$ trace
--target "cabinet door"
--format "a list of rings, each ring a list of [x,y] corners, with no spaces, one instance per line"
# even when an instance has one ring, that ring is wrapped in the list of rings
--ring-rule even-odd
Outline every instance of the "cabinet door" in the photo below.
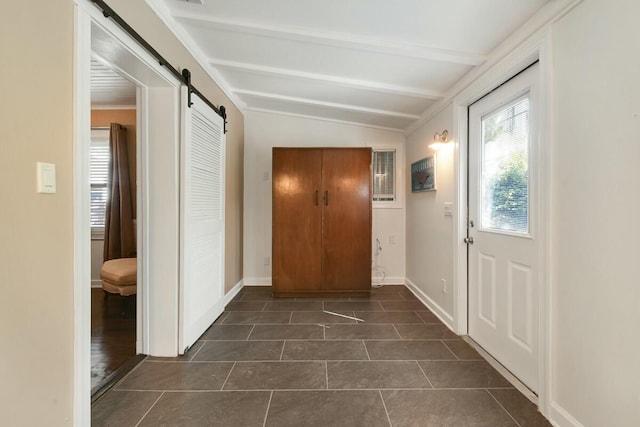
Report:
[[[323,206],[323,290],[369,290],[371,283],[371,148],[337,148],[323,150],[322,174],[323,188],[322,200]]]
[[[322,154],[320,149],[273,148],[273,225],[272,248],[273,266],[272,283],[274,293],[317,291],[321,289],[321,228],[322,227],[320,197]]]

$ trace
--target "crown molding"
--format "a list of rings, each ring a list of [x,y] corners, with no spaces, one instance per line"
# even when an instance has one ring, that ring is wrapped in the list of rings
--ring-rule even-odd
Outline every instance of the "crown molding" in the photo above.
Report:
[[[171,12],[174,19],[182,21],[187,21],[216,29],[273,38],[311,43],[349,49],[366,51],[395,56],[474,66],[481,64],[486,60],[486,55],[477,53],[452,50],[422,45],[404,41],[396,41],[357,36],[351,34],[314,30],[306,28],[298,28],[261,24],[253,22],[245,22],[220,19],[209,14],[203,14],[182,10],[175,10]]]
[[[279,68],[219,59],[210,58],[209,62],[212,66],[248,72],[256,74],[290,78],[294,78],[325,83],[374,92],[398,95],[402,96],[432,100],[439,100],[444,97],[444,93],[438,90],[424,89],[412,87],[396,85],[373,81],[362,80],[330,75]]]
[[[252,96],[280,101],[330,108],[363,113],[381,116],[402,118],[414,120],[419,119],[421,116],[393,111],[392,111],[369,108],[346,104],[336,103],[305,98],[301,98],[269,93],[238,89],[234,91],[235,94]]]

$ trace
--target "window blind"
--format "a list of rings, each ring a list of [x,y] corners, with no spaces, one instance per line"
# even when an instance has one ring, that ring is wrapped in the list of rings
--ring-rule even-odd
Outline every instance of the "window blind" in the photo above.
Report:
[[[106,140],[104,137],[95,137],[92,135],[90,150],[90,201],[91,205],[90,210],[90,219],[92,228],[103,228],[105,224],[105,214],[109,188],[108,187],[110,154],[108,136]]]
[[[394,201],[396,196],[395,193],[395,150],[382,150],[373,152],[373,201]]]

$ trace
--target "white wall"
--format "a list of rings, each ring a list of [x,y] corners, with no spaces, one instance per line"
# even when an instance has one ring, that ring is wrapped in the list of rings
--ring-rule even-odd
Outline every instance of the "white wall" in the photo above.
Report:
[[[640,28],[640,3],[636,0],[587,0],[554,25],[555,97],[554,138],[553,253],[553,396],[556,406],[564,410],[585,426],[637,426],[640,421],[640,283],[638,278],[640,193],[637,188],[640,178]]]
[[[454,150],[455,140],[452,105],[449,105],[446,109],[408,136],[406,150],[406,221],[407,233],[406,256],[406,269],[407,283],[418,288],[423,293],[431,307],[446,321],[451,325],[453,313],[453,217],[444,215],[444,203],[455,203],[456,180],[454,174]],[[436,191],[411,193],[411,163],[436,153],[429,146],[433,141],[434,132],[441,132],[445,129],[449,131],[450,143],[444,146],[436,155]],[[446,293],[442,292],[442,279],[446,280]]]
[[[102,266],[103,262],[104,244],[104,239],[92,238],[91,243],[91,287],[101,287],[100,270]]]
[[[640,417],[640,345],[638,329],[640,322],[640,283],[638,276],[640,230],[636,225],[640,208],[640,192],[635,188],[640,181],[640,70],[640,28],[637,24],[640,2],[633,0],[585,0],[551,26],[551,48],[553,53],[551,115],[551,175],[553,191],[551,195],[551,241],[548,250],[551,255],[551,294],[550,404],[549,417],[556,426],[636,426]],[[452,172],[449,154],[441,152],[438,165],[439,188],[437,193],[407,194],[407,278],[447,313],[453,313],[451,294],[443,295],[437,285],[440,278],[452,275],[452,224],[442,217],[442,204],[453,199],[457,181]],[[450,106],[407,138],[407,165],[429,153],[426,146],[435,131],[451,130],[454,114]],[[430,257],[442,255],[431,263]]]
[[[398,154],[397,166],[403,168],[404,135],[396,132],[304,118],[249,111],[245,116],[245,141],[244,248],[244,284],[271,284],[271,263],[265,267],[265,258],[271,257],[271,166],[272,147],[324,147],[370,146],[375,147],[395,147]],[[373,239],[379,238],[383,248],[377,263],[385,268],[387,277],[384,284],[403,283],[405,275],[405,208],[393,209],[373,209]],[[390,244],[390,237],[395,239],[395,244]]]

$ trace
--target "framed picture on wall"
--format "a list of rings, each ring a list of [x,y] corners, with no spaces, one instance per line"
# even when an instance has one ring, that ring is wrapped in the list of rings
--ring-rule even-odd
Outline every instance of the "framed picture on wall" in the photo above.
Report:
[[[430,156],[413,163],[411,166],[411,186],[412,192],[432,191],[436,191],[436,160],[435,156]]]

